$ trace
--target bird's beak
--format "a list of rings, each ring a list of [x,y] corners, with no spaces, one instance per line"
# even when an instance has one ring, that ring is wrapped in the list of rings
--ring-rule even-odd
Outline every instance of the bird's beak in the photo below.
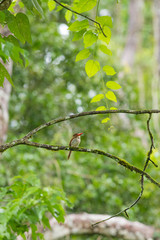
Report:
[[[78,136],[80,136],[84,133],[78,133]]]

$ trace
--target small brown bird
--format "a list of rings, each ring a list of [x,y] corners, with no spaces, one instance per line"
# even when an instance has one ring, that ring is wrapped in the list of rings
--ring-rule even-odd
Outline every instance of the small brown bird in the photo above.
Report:
[[[78,147],[80,143],[81,139],[81,137],[80,136],[84,133],[77,133],[75,134],[74,134],[70,141],[69,146],[72,147]],[[70,150],[69,155],[68,153],[68,158],[69,160],[72,151]]]

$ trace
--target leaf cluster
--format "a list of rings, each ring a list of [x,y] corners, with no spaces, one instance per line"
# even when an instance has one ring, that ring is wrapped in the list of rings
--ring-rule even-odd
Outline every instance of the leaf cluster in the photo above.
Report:
[[[1,203],[0,214],[0,233],[1,239],[7,240],[16,239],[16,235],[21,235],[26,240],[25,234],[31,227],[32,233],[32,239],[38,239],[36,238],[44,239],[43,234],[38,232],[37,225],[38,223],[42,223],[44,228],[50,228],[50,225],[48,217],[48,212],[59,222],[64,222],[64,210],[61,204],[66,204],[67,200],[63,192],[59,189],[52,187],[44,187],[42,188],[40,183],[36,176],[31,174],[24,176],[17,176],[12,179],[12,184],[9,186],[0,188],[0,199]]]

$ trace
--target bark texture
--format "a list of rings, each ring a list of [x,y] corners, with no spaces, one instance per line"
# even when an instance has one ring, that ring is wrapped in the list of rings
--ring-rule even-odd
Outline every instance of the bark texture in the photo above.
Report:
[[[11,84],[7,81],[9,80],[5,79],[3,87],[4,88],[0,87],[0,144],[4,143],[7,137],[8,123],[9,120],[8,107],[10,97],[11,89]],[[2,60],[0,60],[3,65],[5,66],[11,76],[12,72],[12,68],[13,64],[12,60],[9,60],[5,65]],[[2,28],[4,29],[0,29],[0,34],[2,34],[4,36],[8,36],[9,32],[7,28]]]

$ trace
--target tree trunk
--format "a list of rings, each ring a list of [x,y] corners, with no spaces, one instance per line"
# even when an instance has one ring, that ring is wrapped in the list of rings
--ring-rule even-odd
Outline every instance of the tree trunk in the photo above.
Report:
[[[4,88],[0,87],[0,144],[4,143],[7,137],[8,123],[9,118],[8,109],[8,105],[10,97],[11,89],[11,84],[7,81],[9,80],[5,79],[3,87]],[[10,60],[5,64],[0,60],[3,65],[5,66],[11,76],[12,70],[13,63],[12,60]],[[9,33],[9,31],[5,28],[1,29],[0,30],[0,34],[4,35],[2,36],[7,36]]]
[[[138,48],[141,41],[140,35],[142,27],[143,21],[143,15],[142,11],[143,5],[143,0],[130,0],[129,7],[129,19],[128,32],[126,44],[124,51],[122,55],[122,59],[121,61],[123,66],[128,66],[126,67],[132,68],[133,64],[134,64],[135,56],[136,53]]]
[[[99,235],[106,236],[108,238],[115,238],[129,240],[152,240],[156,232],[154,228],[150,226],[145,225],[139,222],[133,222],[129,221],[122,217],[116,217],[92,227],[92,224],[104,219],[110,217],[109,215],[95,214],[82,213],[80,214],[71,214],[65,217],[65,224],[60,224],[53,218],[50,220],[51,230],[45,230],[44,234],[45,240],[57,240],[66,237],[70,238],[71,235],[97,234]],[[27,240],[31,240],[31,230],[26,234]],[[43,232],[43,228],[41,225],[39,228],[39,232]],[[17,240],[22,240],[21,236],[18,236]],[[156,238],[156,240],[159,240],[160,238]]]
[[[153,71],[152,90],[152,108],[159,108],[159,100],[160,82],[160,1],[158,0],[154,0],[153,5],[153,17],[154,31],[155,47],[154,51],[155,55],[155,67],[153,67]],[[153,119],[154,121],[154,125],[156,130],[159,131],[160,129],[160,123],[159,125],[160,118],[158,114],[156,117],[155,115]]]

